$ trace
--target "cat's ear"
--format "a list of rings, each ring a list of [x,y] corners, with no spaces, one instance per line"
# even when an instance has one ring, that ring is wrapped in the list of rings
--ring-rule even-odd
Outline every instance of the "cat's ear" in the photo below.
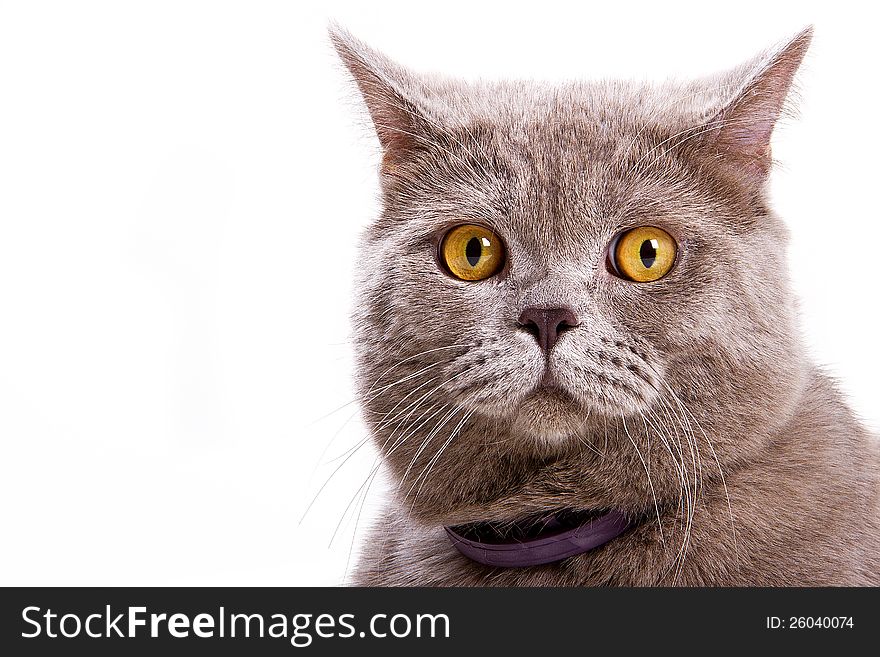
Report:
[[[727,97],[723,107],[706,125],[707,135],[716,155],[747,180],[760,185],[767,179],[772,163],[770,142],[774,127],[784,110],[794,78],[811,42],[813,30],[811,25],[779,48],[763,54],[730,74],[725,81],[733,87],[733,94]]]
[[[357,39],[341,27],[331,24],[328,30],[333,45],[355,81],[367,107],[383,150],[383,167],[391,167],[426,141],[426,134],[432,122],[428,117],[430,111],[428,98],[422,81],[414,75],[385,56]]]

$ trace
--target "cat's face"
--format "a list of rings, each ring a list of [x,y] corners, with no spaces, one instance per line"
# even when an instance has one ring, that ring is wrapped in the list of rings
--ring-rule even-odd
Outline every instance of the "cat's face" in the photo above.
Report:
[[[669,423],[710,425],[730,433],[721,457],[731,461],[755,447],[757,439],[741,437],[784,407],[799,374],[792,301],[785,286],[785,231],[767,207],[763,190],[769,165],[769,135],[810,35],[804,35],[774,56],[711,81],[660,87],[607,83],[547,87],[530,83],[475,85],[417,78],[341,36],[336,42],[364,93],[385,150],[382,172],[384,212],[363,238],[355,321],[359,382],[367,418],[393,471],[404,478],[416,469],[426,480],[444,458],[457,458],[459,474],[493,470],[483,459],[570,453],[604,433],[605,449],[633,449],[613,436],[648,438]],[[456,472],[448,463],[437,472]]]

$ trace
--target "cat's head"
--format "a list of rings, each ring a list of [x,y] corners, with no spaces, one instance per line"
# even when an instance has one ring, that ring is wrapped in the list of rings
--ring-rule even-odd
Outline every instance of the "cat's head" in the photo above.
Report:
[[[359,86],[382,146],[381,180],[383,211],[362,239],[354,323],[359,387],[366,418],[393,473],[413,495],[416,513],[458,497],[463,501],[496,495],[533,466],[562,458],[582,458],[586,475],[600,452],[609,491],[635,485],[642,497],[645,460],[656,459],[660,489],[665,466],[673,495],[680,478],[675,470],[677,432],[710,431],[721,463],[750,458],[775,422],[787,415],[802,377],[802,362],[785,265],[786,231],[769,207],[765,189],[771,164],[770,137],[811,37],[810,31],[730,72],[696,82],[655,85],[610,81],[550,85],[524,81],[473,83],[411,73],[337,29],[333,43]],[[672,444],[670,464],[663,465],[663,441]]]

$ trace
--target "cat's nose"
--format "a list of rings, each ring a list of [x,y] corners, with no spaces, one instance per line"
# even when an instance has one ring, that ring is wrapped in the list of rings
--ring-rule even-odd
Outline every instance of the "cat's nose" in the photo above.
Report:
[[[544,352],[548,354],[556,343],[560,335],[564,330],[577,326],[579,323],[573,310],[567,307],[546,308],[530,307],[522,311],[518,323],[535,337]]]

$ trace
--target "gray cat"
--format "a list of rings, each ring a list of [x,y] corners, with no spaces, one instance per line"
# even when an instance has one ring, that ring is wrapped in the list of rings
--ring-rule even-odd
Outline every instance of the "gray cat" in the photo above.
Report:
[[[880,585],[880,496],[877,442],[858,422],[831,380],[808,358],[798,332],[796,302],[786,281],[786,230],[767,202],[771,134],[812,35],[810,31],[732,71],[709,79],[655,86],[617,81],[553,85],[528,82],[472,83],[411,73],[334,27],[332,41],[363,95],[384,152],[381,167],[382,213],[362,238],[354,322],[358,389],[365,420],[397,490],[362,550],[355,578],[358,585]]]

